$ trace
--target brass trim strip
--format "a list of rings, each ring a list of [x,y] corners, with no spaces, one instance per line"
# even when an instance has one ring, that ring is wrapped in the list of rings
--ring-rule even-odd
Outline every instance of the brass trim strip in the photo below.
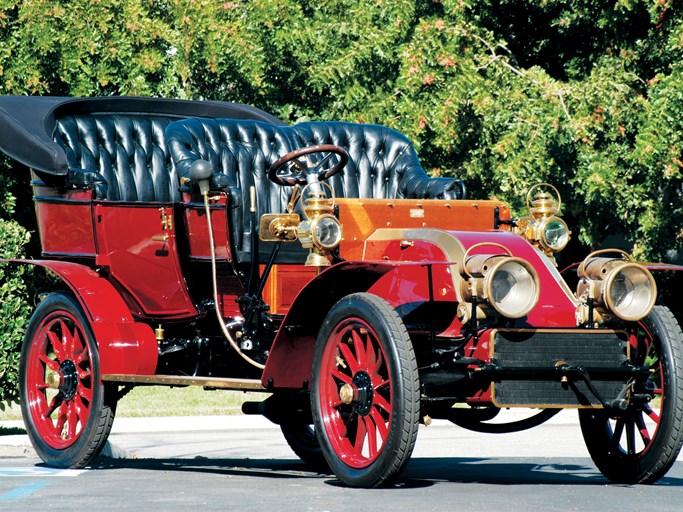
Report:
[[[570,409],[574,410],[583,409],[603,409],[604,407],[600,404],[583,405],[579,404],[534,404],[512,403],[502,403],[497,400],[495,396],[495,383],[491,383],[491,401],[493,405],[499,408],[520,408],[543,409]]]
[[[115,374],[106,374],[101,377],[101,381],[150,385],[181,386],[198,386],[233,390],[254,391],[266,391],[260,380],[250,379],[207,377],[178,376],[168,375],[137,375]]]
[[[491,330],[489,341],[489,355],[491,358],[495,357],[495,337],[500,332],[554,334],[558,333],[567,334],[577,334],[583,336],[589,336],[592,334],[614,334],[621,333],[627,340],[629,335],[627,331],[620,329],[586,329],[578,328],[495,328]],[[631,344],[627,342],[626,347],[626,357],[630,359]]]

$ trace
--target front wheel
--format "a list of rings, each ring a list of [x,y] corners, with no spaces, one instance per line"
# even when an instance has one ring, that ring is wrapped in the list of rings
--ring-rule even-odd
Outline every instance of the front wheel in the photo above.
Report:
[[[322,451],[330,468],[341,481],[348,485],[358,487],[376,487],[398,474],[408,461],[414,447],[419,423],[420,400],[418,370],[410,338],[401,319],[385,300],[367,293],[358,293],[342,298],[328,313],[317,339],[313,358],[311,399],[314,423]]]
[[[31,318],[22,346],[20,368],[20,388],[22,412],[28,435],[39,457],[50,466],[76,468],[85,466],[97,456],[104,445],[112,426],[116,402],[100,381],[98,350],[89,324],[81,307],[73,297],[62,294],[53,294],[40,303]]]
[[[656,306],[641,323],[637,340],[631,345],[631,359],[635,365],[647,365],[652,373],[648,380],[635,386],[627,411],[617,413],[603,410],[579,410],[580,424],[587,448],[596,466],[608,478],[616,483],[639,484],[653,483],[663,476],[675,462],[683,441],[683,335],[679,325],[669,309],[663,306]]]

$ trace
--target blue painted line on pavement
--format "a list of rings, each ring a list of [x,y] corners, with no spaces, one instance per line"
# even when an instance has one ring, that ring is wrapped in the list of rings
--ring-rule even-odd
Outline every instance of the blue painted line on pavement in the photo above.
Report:
[[[0,495],[0,501],[14,501],[23,499],[32,494],[52,484],[52,481],[38,481],[27,484],[9,491],[4,494]]]

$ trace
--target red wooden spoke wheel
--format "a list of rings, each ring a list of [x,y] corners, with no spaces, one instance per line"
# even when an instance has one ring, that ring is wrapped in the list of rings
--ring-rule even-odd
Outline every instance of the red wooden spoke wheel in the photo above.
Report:
[[[379,485],[399,472],[410,458],[416,437],[419,417],[419,381],[416,362],[410,339],[401,320],[396,313],[384,300],[370,294],[362,293],[347,296],[336,304],[329,313],[319,334],[314,355],[312,389],[312,407],[316,430],[323,453],[330,467],[341,481],[349,485],[363,487],[371,487]]]
[[[683,333],[672,313],[664,306],[656,306],[648,317],[643,320],[641,332],[631,349],[631,359],[635,364],[649,366],[651,373],[650,379],[634,386],[628,408],[621,412],[601,410],[580,410],[580,419],[582,431],[589,452],[598,469],[611,480],[618,483],[653,483],[663,476],[675,461],[683,441],[683,377],[680,373],[683,363]]]
[[[103,446],[113,423],[115,403],[105,397],[106,392],[99,380],[99,358],[93,335],[79,304],[72,297],[55,293],[39,304],[31,319],[24,340],[21,357],[20,374],[22,412],[30,439],[39,456],[48,464],[58,467],[83,467],[97,455]]]

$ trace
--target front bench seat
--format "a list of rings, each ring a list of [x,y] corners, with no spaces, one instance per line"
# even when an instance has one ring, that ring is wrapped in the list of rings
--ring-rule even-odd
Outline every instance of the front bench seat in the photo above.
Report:
[[[228,193],[230,197],[231,219],[230,234],[237,253],[235,257],[238,262],[248,261],[251,249],[248,200],[250,187],[255,186],[257,194],[257,215],[284,211],[291,194],[291,187],[284,187],[274,184],[268,179],[267,172],[272,163],[288,152],[311,145],[334,144],[343,147],[349,154],[349,162],[340,173],[328,180],[337,197],[391,199],[411,198],[424,199],[464,199],[464,187],[459,179],[447,178],[430,178],[421,166],[413,145],[403,134],[384,126],[341,122],[306,122],[291,126],[277,126],[263,122],[227,119],[185,119],[169,124],[166,129],[166,138],[171,158],[179,176],[189,177],[191,164],[199,159],[208,160],[215,172],[226,177]],[[302,263],[306,253],[289,247],[297,244],[284,244],[278,262]]]

